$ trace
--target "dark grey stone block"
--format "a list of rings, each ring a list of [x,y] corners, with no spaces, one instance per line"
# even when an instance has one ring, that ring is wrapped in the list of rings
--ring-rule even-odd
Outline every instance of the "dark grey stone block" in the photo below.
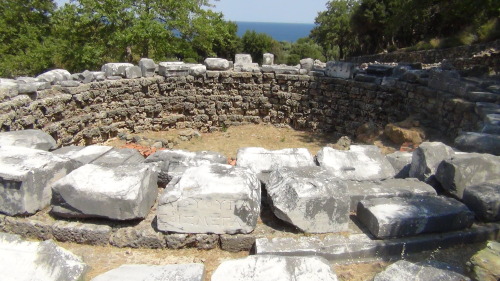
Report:
[[[490,182],[486,182],[479,184],[466,187],[464,191],[463,197],[463,201],[475,214],[478,219],[485,221],[496,221],[500,220],[500,180]]]
[[[467,228],[471,226],[474,219],[474,215],[465,205],[458,201],[450,198],[433,196],[423,196],[414,198],[379,198],[364,200],[358,204],[357,213],[357,218],[375,237],[380,238],[400,237],[409,236],[432,232],[445,232]]]
[[[412,161],[409,173],[409,176],[426,182],[434,186],[435,184],[435,176],[437,169],[439,165],[443,160],[448,159],[455,154],[452,148],[440,142],[424,142],[414,151],[412,157]]]
[[[454,143],[457,148],[463,151],[470,152],[487,153],[500,156],[500,135],[489,134],[472,132],[466,132],[461,134],[455,139]]]
[[[408,152],[398,151],[397,152],[390,154],[386,155],[387,158],[393,167],[396,173],[395,178],[405,178],[409,177],[409,172],[411,167],[412,157],[412,153]]]

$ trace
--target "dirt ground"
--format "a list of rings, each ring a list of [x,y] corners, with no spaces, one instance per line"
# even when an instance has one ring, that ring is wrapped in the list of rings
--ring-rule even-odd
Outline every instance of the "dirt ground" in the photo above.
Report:
[[[220,152],[229,158],[236,158],[237,150],[241,147],[255,146],[270,149],[297,148],[306,147],[313,156],[325,145],[338,141],[332,135],[299,131],[288,128],[277,128],[271,125],[246,125],[248,126],[231,127],[221,132],[207,133],[187,141],[176,140],[175,149],[183,149],[191,151],[208,150]],[[233,259],[242,258],[250,254],[246,252],[232,253],[218,249],[208,250],[186,249],[177,250],[165,249],[139,249],[93,246],[56,242],[61,246],[80,256],[91,267],[85,280],[90,280],[96,276],[124,264],[146,264],[159,265],[189,263],[204,263],[206,271],[205,280],[209,281],[213,272],[223,261]],[[424,253],[403,257],[411,261],[421,261],[431,259],[447,262],[465,270],[466,263],[473,254],[484,247],[486,243],[478,243],[454,248]],[[375,275],[383,270],[394,261],[367,261],[348,264],[331,264],[340,280],[351,281],[372,280]],[[179,130],[173,130],[166,132],[146,132],[134,135],[157,140],[178,138]],[[394,151],[398,148],[383,140],[375,142],[386,154]],[[126,146],[126,142],[117,138],[108,140],[105,144],[120,147]]]

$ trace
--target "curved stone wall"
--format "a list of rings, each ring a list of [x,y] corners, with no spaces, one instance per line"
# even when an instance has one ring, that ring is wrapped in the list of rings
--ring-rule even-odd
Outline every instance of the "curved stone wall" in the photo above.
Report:
[[[173,128],[192,128],[205,132],[214,131],[230,126],[253,123],[265,123],[277,125],[289,125],[296,129],[317,130],[352,136],[360,125],[369,121],[384,127],[387,123],[400,121],[413,114],[418,114],[426,126],[439,130],[447,137],[454,138],[461,131],[473,131],[479,118],[474,111],[475,104],[459,98],[451,94],[431,89],[423,85],[394,80],[390,85],[381,85],[337,78],[267,73],[220,71],[208,71],[198,76],[169,77],[157,76],[144,78],[109,80],[84,84],[74,87],[65,87],[58,85],[34,93],[3,97],[0,104],[0,122],[2,131],[18,130],[32,128],[42,129],[52,135],[60,145],[97,143],[114,136],[120,131],[140,132],[146,130],[158,131]]]

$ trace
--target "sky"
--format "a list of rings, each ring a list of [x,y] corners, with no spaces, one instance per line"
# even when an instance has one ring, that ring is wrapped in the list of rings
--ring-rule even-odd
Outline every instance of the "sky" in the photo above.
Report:
[[[212,1],[216,6],[215,10],[222,12],[227,20],[236,21],[267,22],[298,23],[313,23],[319,11],[325,10],[328,0],[314,0],[310,1],[300,0],[222,0],[218,1]],[[70,0],[55,0],[60,5]]]

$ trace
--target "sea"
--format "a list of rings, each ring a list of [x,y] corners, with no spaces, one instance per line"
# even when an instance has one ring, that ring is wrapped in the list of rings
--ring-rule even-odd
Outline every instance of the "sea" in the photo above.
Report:
[[[235,21],[238,26],[238,30],[237,35],[242,37],[244,33],[248,30],[253,30],[259,33],[265,33],[269,35],[273,38],[278,41],[282,41],[295,42],[297,39],[309,36],[311,30],[314,28],[315,24],[293,23],[275,23],[255,22],[251,22]]]

